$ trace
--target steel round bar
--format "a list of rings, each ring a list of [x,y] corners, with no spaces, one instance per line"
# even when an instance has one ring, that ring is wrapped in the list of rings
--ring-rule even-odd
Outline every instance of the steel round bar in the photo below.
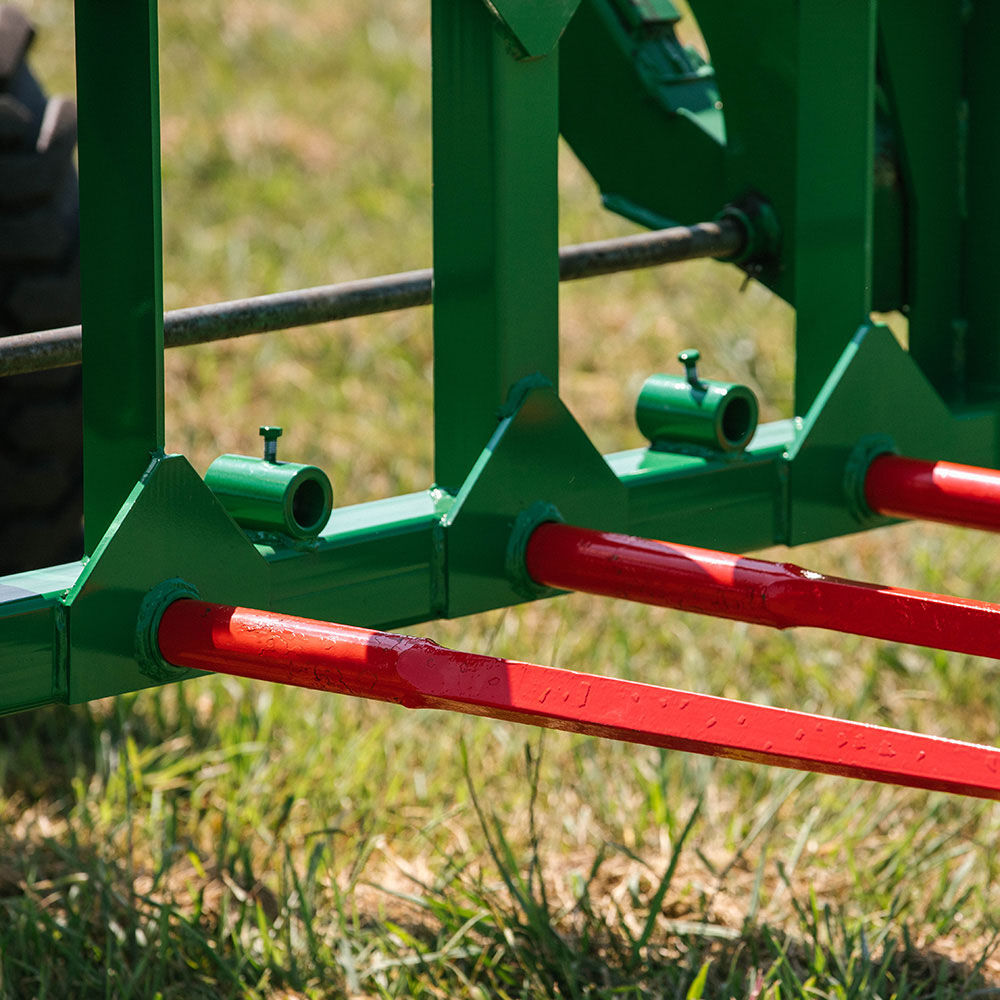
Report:
[[[1000,658],[1000,605],[825,576],[787,563],[778,563],[721,552],[552,523],[542,524],[529,539],[524,560],[529,576],[541,584],[780,628],[808,626],[979,656]]]
[[[20,374],[51,369],[79,364],[81,360],[82,342],[80,325],[31,333],[14,335],[0,339],[0,376]]]
[[[431,269],[413,271],[281,293],[277,293],[219,304],[181,309],[166,313],[164,330],[167,347],[184,346],[291,328],[428,305],[431,301],[432,273]]]
[[[890,454],[877,456],[870,465],[865,478],[865,498],[872,510],[890,517],[927,520],[1000,532],[1000,471],[940,461],[936,462],[923,461]]]
[[[568,281],[694,259],[737,256],[744,246],[748,235],[742,224],[733,218],[724,218],[717,221],[697,224],[689,227],[681,226],[619,238],[566,246],[560,250],[560,281]]]
[[[431,268],[171,311],[164,318],[165,347],[186,346],[427,305],[431,304],[433,276]],[[560,281],[567,281],[703,257],[725,257],[737,254],[745,243],[746,233],[741,224],[732,218],[688,227],[677,227],[620,238],[565,247],[560,252]],[[0,339],[0,376],[78,364],[81,358],[81,326],[74,326]]]
[[[446,649],[429,640],[181,598],[164,611],[158,629],[158,646],[165,659],[176,666],[214,671],[394,703],[409,708],[443,709],[639,744],[993,799],[1000,798],[1000,751],[993,748],[591,674]]]

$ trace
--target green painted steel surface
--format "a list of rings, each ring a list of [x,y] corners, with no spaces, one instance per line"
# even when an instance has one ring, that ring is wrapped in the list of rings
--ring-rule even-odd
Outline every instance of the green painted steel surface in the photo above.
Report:
[[[9,576],[0,580],[0,662],[3,666],[3,691],[0,712],[15,712],[49,703],[66,701],[68,697],[67,659],[67,624],[62,599],[80,570],[79,563],[68,566]]]
[[[82,701],[146,687],[159,681],[143,673],[135,658],[136,626],[144,596],[165,580],[180,579],[194,587],[202,599],[264,607],[270,604],[266,563],[182,456],[154,459],[131,493],[66,597],[70,620],[69,700]]]
[[[763,548],[787,540],[787,466],[783,456],[796,431],[793,422],[761,427],[747,451],[733,456],[715,457],[680,455],[648,450],[624,452],[608,456],[609,464],[628,491],[628,532],[639,536],[665,539],[681,543],[738,552]]]
[[[287,520],[237,524],[181,456],[163,457],[155,9],[148,1],[78,0],[84,265],[88,562],[0,579],[0,712],[132,690],[165,680],[137,657],[136,636],[148,633],[151,595],[187,584],[205,599],[383,628],[481,611],[537,597],[518,564],[527,533],[545,518],[739,552],[842,535],[883,523],[858,500],[866,462],[881,449],[988,466],[1000,463],[1000,307],[992,285],[1000,262],[995,165],[1000,156],[1000,93],[991,81],[1000,28],[1000,5],[948,5],[932,13],[899,0],[774,0],[753,4],[692,0],[713,63],[677,41],[678,12],[671,0],[580,0],[433,0],[435,407],[435,481],[426,492],[335,510],[315,537],[302,537]],[[601,457],[559,396],[556,150],[559,124],[613,209],[646,224],[707,220],[732,204],[752,217],[761,207],[775,221],[767,258],[744,266],[797,307],[796,417],[757,428],[746,449],[712,450],[698,432],[668,433],[658,424],[666,405],[647,396],[639,420],[656,446]],[[871,307],[909,309],[910,352],[868,317]],[[666,393],[692,403],[690,382],[678,377]],[[270,463],[237,457],[243,473]]]
[[[434,0],[432,8],[433,84],[435,481],[442,486],[457,491],[498,422],[497,414],[514,383],[537,372],[558,384],[558,205],[557,200],[558,70],[556,53],[532,60],[518,60],[480,0]]]
[[[845,474],[852,451],[868,436],[876,433],[889,438],[900,453],[916,458],[995,466],[1000,450],[997,408],[953,417],[913,358],[901,348],[886,326],[865,326],[856,333],[803,421],[803,431],[790,448],[791,503],[789,545],[844,534],[889,521],[878,517],[862,524],[851,513],[851,500],[845,488]]]
[[[626,494],[613,473],[551,387],[531,386],[501,422],[443,520],[447,578],[445,612],[449,618],[523,601],[507,571],[507,550],[517,516],[539,502],[552,504],[568,522],[590,527],[626,524]]]
[[[578,6],[581,0],[489,0],[488,7],[497,15],[527,56],[534,57],[548,54],[555,46]]]
[[[162,296],[157,17],[155,0],[76,0],[82,304],[84,378],[85,550],[92,552],[151,458],[164,444]]]
[[[327,523],[333,502],[332,487],[326,474],[318,467],[239,455],[222,455],[211,464],[205,474],[205,482],[230,516],[243,528],[260,531],[276,531],[297,538],[314,538]]]
[[[1000,330],[1000,297],[997,293],[996,275],[1000,274],[1000,202],[996,190],[998,165],[1000,161],[1000,88],[997,84],[997,40],[1000,36],[1000,3],[977,3],[971,8],[966,26],[963,66],[967,114],[963,103],[959,105],[960,149],[964,154],[958,211],[964,221],[964,254],[962,271],[963,311],[955,319],[962,336],[967,379],[967,398],[973,401],[994,401],[1000,393],[1000,352],[997,347]]]
[[[303,617],[332,618],[346,623],[378,628],[392,628],[440,617],[443,613],[443,541],[439,523],[453,501],[450,496],[436,489],[420,493],[334,510],[322,536],[307,545],[277,544],[275,540],[257,546],[270,566],[272,606]]]
[[[964,55],[961,4],[945,4],[931,17],[913,17],[913,6],[903,0],[881,0],[880,11],[882,65],[888,93],[899,125],[903,179],[907,189],[909,351],[941,394],[951,403],[960,402],[964,395],[964,362],[962,350],[942,349],[944,340],[954,340],[964,316],[961,308],[962,206],[961,104]],[[942,269],[942,259],[952,263]]]
[[[701,379],[694,373],[685,377],[666,374],[656,374],[648,378],[640,391],[636,406],[636,421],[640,430],[654,446],[662,450],[681,450],[690,445],[715,451],[740,452],[750,441],[756,428],[758,417],[758,406],[755,396],[747,387],[738,384]]]
[[[794,304],[796,295],[798,185],[801,153],[809,159],[822,142],[840,141],[831,168],[862,152],[856,137],[848,142],[837,119],[857,112],[850,95],[858,86],[852,75],[857,59],[869,59],[871,35],[860,48],[838,22],[857,5],[841,5],[836,19],[809,29],[809,7],[787,0],[735,5],[727,0],[691,0],[711,56],[711,65],[702,64],[699,54],[677,42],[673,18],[637,0],[584,0],[561,45],[561,122],[564,134],[599,184],[607,206],[645,225],[663,225],[667,220],[694,221],[751,195],[766,198],[781,226],[781,256],[755,265],[753,275]],[[878,309],[894,310],[905,304],[903,241],[905,220],[896,123],[890,102],[879,86],[873,174],[874,255],[870,292]],[[818,77],[830,97],[831,108],[807,110],[799,83],[801,66],[803,80]],[[817,27],[823,36],[818,50],[803,33]],[[838,189],[834,204],[850,204],[851,198]],[[922,62],[920,69],[927,81],[935,79]]]
[[[560,128],[578,156],[597,181],[607,206],[645,225],[662,226],[675,221],[695,222],[713,217],[729,198],[725,177],[725,127],[714,70],[677,42],[670,19],[650,25],[642,17],[644,5],[627,0],[583,0],[560,45]]]
[[[875,101],[875,0],[860,0],[832,5],[825,0],[798,0],[798,104],[795,245],[796,358],[795,369],[795,413],[806,412],[857,326],[867,320],[871,307],[873,180]]]

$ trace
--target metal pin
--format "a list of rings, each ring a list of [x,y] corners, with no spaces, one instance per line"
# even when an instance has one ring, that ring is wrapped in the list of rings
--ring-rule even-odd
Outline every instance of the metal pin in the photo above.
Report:
[[[678,354],[678,359],[683,365],[685,369],[685,375],[688,382],[693,388],[698,389],[703,388],[698,376],[696,367],[697,363],[700,359],[700,352],[696,349],[686,349]]]
[[[274,464],[277,462],[277,440],[282,434],[282,428],[278,426],[265,425],[259,427],[259,433],[264,439],[264,461]]]

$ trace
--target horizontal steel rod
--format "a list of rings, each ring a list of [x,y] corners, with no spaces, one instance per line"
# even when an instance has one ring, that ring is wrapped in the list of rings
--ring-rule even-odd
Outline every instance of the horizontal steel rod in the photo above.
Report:
[[[179,347],[422,306],[431,304],[433,273],[430,268],[402,273],[171,311],[164,315],[164,346]],[[719,221],[669,229],[565,247],[560,250],[560,281],[568,281],[703,257],[729,257],[740,253],[747,236],[740,222],[726,217]],[[80,325],[0,339],[0,376],[67,366],[80,363],[82,334]]]
[[[527,544],[526,567],[531,577],[541,584],[775,627],[809,626],[974,655],[1000,658],[1000,605],[829,577],[791,565],[698,548],[550,523],[538,527]]]
[[[872,510],[890,517],[927,520],[1000,532],[1000,471],[945,462],[927,462],[886,453],[876,458],[869,467],[865,481],[865,497]]]
[[[181,599],[165,609],[157,636],[162,655],[173,665],[220,672],[394,703],[410,708],[444,709],[634,743],[992,799],[1000,798],[1000,751],[993,748],[552,667],[448,650],[428,640],[264,612]]]

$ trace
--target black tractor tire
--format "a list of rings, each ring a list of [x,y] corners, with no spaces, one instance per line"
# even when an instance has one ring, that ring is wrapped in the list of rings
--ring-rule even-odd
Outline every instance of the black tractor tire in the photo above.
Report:
[[[73,100],[59,97],[47,98],[28,68],[25,57],[35,34],[30,22],[16,7],[0,5],[0,337],[78,323],[80,298],[77,176],[74,164],[76,109]],[[0,378],[0,575],[72,561],[82,555],[82,470],[81,377],[79,366]]]

